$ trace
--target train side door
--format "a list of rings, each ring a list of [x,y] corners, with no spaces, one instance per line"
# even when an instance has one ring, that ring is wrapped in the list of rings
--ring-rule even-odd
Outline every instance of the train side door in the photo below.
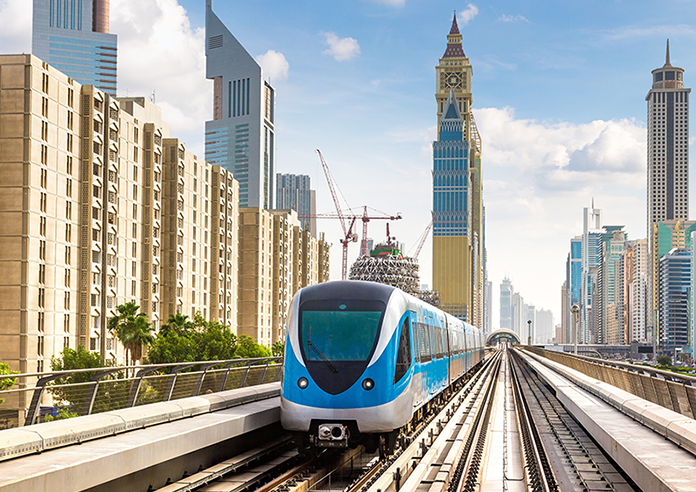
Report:
[[[444,329],[445,331],[444,336],[445,340],[443,342],[445,345],[444,349],[447,362],[447,385],[451,384],[453,371],[452,365],[453,361],[451,348],[449,327],[446,315],[444,318]]]
[[[421,362],[421,342],[420,337],[422,336],[419,332],[419,326],[417,314],[415,311],[410,311],[409,316],[411,332],[412,353],[414,368],[412,382],[412,391],[414,395],[414,407],[417,407],[421,405],[423,401],[423,376]]]

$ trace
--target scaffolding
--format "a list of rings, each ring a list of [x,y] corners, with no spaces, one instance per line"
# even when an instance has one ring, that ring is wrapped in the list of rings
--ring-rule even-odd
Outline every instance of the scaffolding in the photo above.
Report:
[[[366,255],[360,256],[350,268],[349,279],[375,282],[393,286],[430,304],[439,307],[440,303],[439,293],[435,291],[423,291],[419,289],[420,284],[419,267],[417,261],[412,258],[402,256],[398,250],[387,248],[387,245],[378,245],[376,249],[372,251],[371,256]],[[389,249],[391,254],[383,254]],[[378,250],[382,254],[375,254]]]
[[[358,280],[375,282],[393,286],[409,294],[416,296],[419,290],[419,265],[411,258],[405,258],[400,255],[386,254],[388,255],[372,256],[363,255],[359,257],[351,267],[349,277],[350,280]]]

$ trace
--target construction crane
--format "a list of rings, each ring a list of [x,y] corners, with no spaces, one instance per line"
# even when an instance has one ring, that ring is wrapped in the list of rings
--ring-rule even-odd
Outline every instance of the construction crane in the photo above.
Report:
[[[347,276],[348,250],[348,244],[351,242],[357,242],[357,235],[351,231],[356,220],[354,217],[349,224],[342,212],[339,200],[336,191],[334,182],[329,169],[319,149],[317,150],[327,182],[337,213],[344,235],[341,240],[342,248],[342,280],[346,280]]]
[[[412,257],[414,261],[417,261],[419,255],[422,249],[432,227],[434,222],[434,216],[422,234],[417,243],[417,247],[415,253]]]
[[[363,224],[361,251],[361,255],[367,255],[367,223],[373,220],[399,220],[402,218],[400,213],[394,216],[389,216],[385,213],[384,216],[372,216],[368,215],[368,207],[364,205],[362,216],[350,215],[346,216],[342,211],[336,188],[335,182],[332,177],[328,166],[319,149],[316,149],[318,153],[337,214],[324,214],[302,215],[298,217],[302,219],[315,218],[335,218],[339,219],[344,235],[340,242],[342,245],[342,280],[346,280],[348,268],[348,244],[351,242],[357,242],[357,234],[353,233],[353,227],[355,222],[359,217]]]
[[[369,254],[369,252],[367,249],[367,233],[368,223],[372,220],[399,220],[403,218],[399,212],[396,216],[368,216],[368,207],[364,206],[363,210],[363,214],[361,218],[363,225],[361,247],[361,256],[365,256]]]
[[[343,216],[343,219],[348,220],[355,220],[360,219],[363,224],[362,232],[361,249],[360,255],[363,256],[370,254],[367,247],[367,233],[368,228],[367,224],[372,220],[386,220],[393,221],[402,219],[402,215],[399,213],[393,216],[372,216],[368,215],[368,207],[363,205],[363,214],[359,216],[347,214]],[[314,218],[329,219],[339,219],[342,217],[335,214],[317,214],[305,215],[298,215],[298,219],[310,219]]]

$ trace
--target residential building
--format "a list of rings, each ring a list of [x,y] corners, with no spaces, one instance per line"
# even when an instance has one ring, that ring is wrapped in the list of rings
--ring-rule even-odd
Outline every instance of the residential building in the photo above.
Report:
[[[447,47],[436,68],[437,77],[436,96],[438,116],[438,138],[433,144],[433,289],[439,291],[443,308],[452,314],[481,328],[484,309],[483,301],[485,249],[483,200],[482,196],[480,139],[471,110],[472,99],[471,84],[473,69],[462,48],[461,38],[455,15],[447,41]]]
[[[625,316],[627,328],[628,344],[634,341],[643,343],[648,341],[647,334],[648,282],[648,242],[646,238],[627,242],[623,261],[625,293]]]
[[[162,231],[153,228],[153,238],[158,239],[162,235],[162,273],[161,320],[167,320],[170,314],[181,313],[193,318],[199,312],[206,319],[214,318],[236,331],[236,321],[226,317],[224,307],[222,314],[210,306],[220,296],[219,285],[213,286],[213,278],[218,279],[220,274],[216,255],[220,242],[219,233],[221,220],[213,222],[212,217],[221,217],[227,210],[213,206],[212,166],[186,150],[185,144],[177,139],[163,139],[164,165]],[[235,254],[231,258],[231,265],[236,273],[237,268],[236,247],[236,229],[233,229],[231,245]],[[237,221],[236,199],[229,214],[235,225]],[[217,239],[217,248],[211,247]]]
[[[646,97],[648,108],[647,136],[648,146],[647,185],[648,190],[647,227],[650,252],[650,290],[651,306],[648,312],[649,317],[648,321],[649,329],[658,328],[656,315],[660,296],[659,264],[661,256],[671,249],[661,252],[654,249],[659,231],[658,223],[667,223],[673,221],[686,221],[688,217],[688,199],[689,99],[690,89],[684,87],[683,69],[671,65],[669,41],[667,41],[666,57],[664,66],[652,71],[652,86]]]
[[[316,222],[316,191],[311,189],[311,181],[310,176],[306,175],[282,174],[278,173],[276,176],[276,203],[275,205],[277,209],[292,209],[296,211],[300,220],[301,225],[304,230],[309,230],[314,237],[317,237]]]
[[[117,36],[109,33],[110,21],[109,0],[33,0],[32,53],[71,78],[83,85],[93,85],[101,91],[112,96],[117,96]]]
[[[660,281],[659,322],[660,329],[659,336],[659,352],[677,358],[682,354],[690,352],[689,334],[690,320],[689,305],[689,294],[691,283],[691,251],[687,249],[674,248],[661,258],[659,274]]]
[[[212,268],[217,268],[217,273],[210,276],[210,311],[214,318],[217,311],[217,321],[226,325],[237,332],[238,309],[239,243],[240,222],[239,217],[239,184],[230,173],[220,166],[211,166],[211,174],[212,180],[210,184],[212,197],[211,238],[210,248]],[[206,183],[206,194],[208,184]]]
[[[230,172],[239,183],[239,195],[240,207],[272,209],[274,205],[275,151],[275,137],[274,120],[275,92],[269,81],[264,78],[262,68],[237,40],[212,10],[212,0],[206,0],[206,77],[213,81],[213,120],[206,122],[205,138],[206,146],[206,161],[214,165],[220,165]]]
[[[266,210],[259,208],[240,208],[239,263],[238,334],[251,336],[260,343],[269,346],[275,342],[284,340],[287,315],[292,298],[299,289],[319,282],[320,276],[324,279],[328,270],[328,245],[325,241],[316,239],[307,231],[301,229],[297,213],[293,210]]]
[[[290,298],[297,289],[329,278],[329,245],[301,230],[295,212],[283,211],[294,227],[283,230],[282,238],[292,251],[274,247],[271,225],[258,231],[243,230],[238,205],[239,184],[226,169],[211,165],[186,150],[184,143],[169,136],[169,126],[162,120],[159,108],[146,98],[114,98],[91,85],[84,86],[32,55],[0,55],[0,196],[0,359],[15,370],[27,373],[46,371],[51,358],[65,349],[81,345],[117,363],[124,363],[124,349],[106,328],[118,305],[134,301],[157,330],[170,314],[200,315],[228,326],[236,333],[247,333],[266,345],[284,337],[284,315]],[[260,332],[238,325],[238,303],[248,302],[249,284],[240,287],[244,275],[254,275],[261,303],[256,302]],[[12,418],[21,421],[26,402],[19,396],[6,404],[17,410]],[[277,215],[261,210],[257,215],[271,224]],[[246,242],[238,245],[243,232]]]

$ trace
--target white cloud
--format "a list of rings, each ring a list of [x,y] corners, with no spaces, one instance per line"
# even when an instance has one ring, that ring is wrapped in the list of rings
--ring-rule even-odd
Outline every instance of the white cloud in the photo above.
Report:
[[[325,43],[330,47],[322,53],[324,54],[331,55],[338,61],[344,61],[349,60],[360,54],[360,47],[356,39],[350,37],[340,38],[333,32],[322,33],[325,37]]]
[[[256,57],[257,62],[262,66],[265,77],[271,80],[279,81],[287,79],[289,70],[289,64],[285,57],[282,53],[273,50],[269,50],[264,54]]]
[[[488,251],[490,274],[495,289],[505,275],[509,274],[515,286],[528,303],[554,311],[557,321],[560,314],[560,287],[564,279],[564,266],[570,238],[582,232],[582,208],[589,206],[593,197],[597,207],[604,210],[604,223],[625,225],[631,239],[645,238],[646,132],[644,125],[634,120],[601,120],[580,124],[560,122],[552,123],[516,118],[512,108],[483,108],[475,111],[483,147],[484,198],[486,207],[486,242]],[[498,318],[494,313],[494,325]]]
[[[32,2],[27,0],[23,1],[9,0],[0,0],[0,46],[2,46],[2,54],[31,53],[32,16]]]
[[[465,25],[469,23],[479,12],[479,10],[477,6],[471,3],[469,3],[465,9],[459,13],[459,21]]]
[[[202,137],[205,121],[211,118],[212,106],[212,86],[205,76],[204,28],[192,29],[186,10],[175,0],[111,0],[111,31],[119,35],[119,65],[118,92],[120,96],[148,95],[154,90],[156,94],[156,104],[162,108],[162,117],[170,125],[172,136],[182,139],[192,152],[203,154]]]
[[[525,17],[521,15],[508,15],[504,14],[497,20],[510,23],[520,21],[529,23],[529,20]]]

